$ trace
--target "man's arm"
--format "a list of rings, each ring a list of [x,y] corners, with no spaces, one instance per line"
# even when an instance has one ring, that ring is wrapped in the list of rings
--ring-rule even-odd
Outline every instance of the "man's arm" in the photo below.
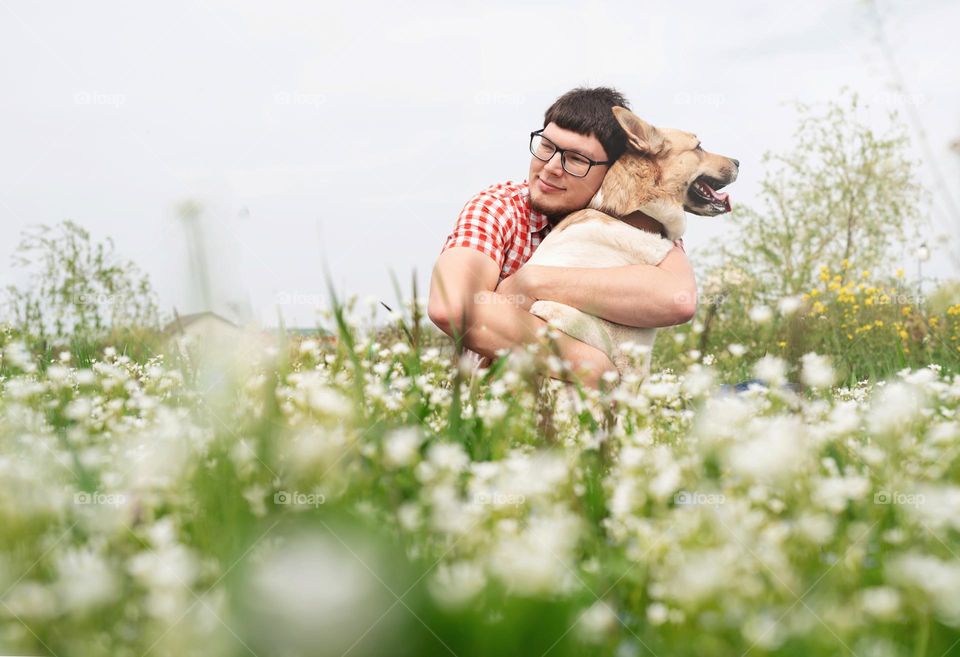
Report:
[[[468,247],[452,247],[443,252],[438,259],[433,271],[428,306],[428,316],[439,328],[452,337],[462,334],[464,346],[492,360],[499,349],[510,349],[539,341],[538,332],[548,324],[515,305],[512,300],[494,292],[499,278],[499,269],[494,261],[486,255]],[[556,342],[561,359],[570,361],[574,372],[586,386],[599,387],[602,375],[606,372],[617,372],[616,368],[605,354],[591,346],[562,334]]]
[[[521,308],[528,309],[537,298],[557,301],[610,321],[635,327],[650,328],[670,326],[685,323],[695,315],[697,292],[694,272],[683,250],[675,246],[659,265],[633,265],[603,268],[579,268],[536,266],[526,266],[500,283],[497,292],[508,296],[515,295],[522,299]]]

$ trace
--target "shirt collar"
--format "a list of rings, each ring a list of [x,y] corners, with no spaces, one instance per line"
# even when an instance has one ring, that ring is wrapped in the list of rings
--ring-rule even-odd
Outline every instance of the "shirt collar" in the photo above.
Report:
[[[530,232],[538,232],[546,228],[549,222],[547,216],[537,211],[531,210],[530,215]]]
[[[530,218],[529,222],[530,226],[530,232],[537,232],[541,231],[548,226],[549,222],[547,216],[544,214],[530,208]],[[525,187],[524,192],[527,198],[527,201],[529,205],[529,183],[525,183]]]

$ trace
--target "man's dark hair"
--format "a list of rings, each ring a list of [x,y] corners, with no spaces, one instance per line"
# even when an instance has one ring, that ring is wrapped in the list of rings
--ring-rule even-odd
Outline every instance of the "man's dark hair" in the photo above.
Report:
[[[615,105],[630,109],[625,97],[615,89],[607,87],[588,88],[578,87],[560,96],[547,110],[544,117],[544,128],[553,121],[558,127],[584,135],[596,137],[606,152],[609,160],[614,161],[620,157],[626,149],[627,139],[625,133],[611,111]]]

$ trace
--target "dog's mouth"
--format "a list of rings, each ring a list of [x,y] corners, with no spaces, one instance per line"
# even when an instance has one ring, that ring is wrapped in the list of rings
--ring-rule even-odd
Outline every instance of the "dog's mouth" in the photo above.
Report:
[[[712,216],[732,211],[729,194],[717,191],[729,184],[707,176],[700,176],[690,186],[688,190],[688,199],[692,204],[685,208],[690,212],[701,215]]]

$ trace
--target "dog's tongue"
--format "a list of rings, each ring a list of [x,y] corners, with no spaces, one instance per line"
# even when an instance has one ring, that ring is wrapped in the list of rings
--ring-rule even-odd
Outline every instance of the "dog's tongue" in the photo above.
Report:
[[[733,209],[727,193],[715,191],[711,187],[707,186],[707,188],[714,199],[724,204],[727,212],[729,212]]]

